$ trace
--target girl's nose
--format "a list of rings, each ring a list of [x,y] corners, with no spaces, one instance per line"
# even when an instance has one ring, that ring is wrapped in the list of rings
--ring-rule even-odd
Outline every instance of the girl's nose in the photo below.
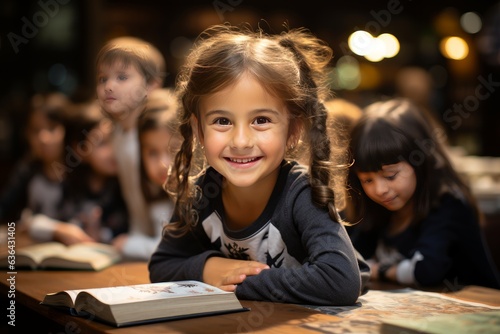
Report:
[[[53,137],[53,136],[50,130],[46,129],[42,129],[38,134],[38,139],[41,143],[45,144],[49,144]]]
[[[113,87],[112,80],[107,80],[105,84],[104,88],[106,92],[111,92],[113,91]]]
[[[378,196],[384,195],[388,190],[388,186],[386,181],[384,180],[378,180],[376,181],[375,182],[375,191]]]
[[[246,126],[238,126],[240,127],[235,127],[234,131],[233,129],[233,134],[231,146],[238,149],[242,149],[247,148],[252,146],[252,133],[250,129]]]

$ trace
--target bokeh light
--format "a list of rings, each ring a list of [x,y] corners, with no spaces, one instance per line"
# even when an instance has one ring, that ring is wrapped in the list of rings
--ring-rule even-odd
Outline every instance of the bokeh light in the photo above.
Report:
[[[358,55],[363,56],[367,54],[370,48],[373,41],[373,36],[367,32],[362,30],[358,30],[351,34],[348,39],[348,43],[349,47],[354,53]]]
[[[474,12],[468,12],[463,14],[460,18],[460,24],[463,30],[471,34],[473,34],[477,33],[481,30],[482,26],[482,21],[479,15]]]
[[[351,34],[348,39],[348,44],[350,48],[356,55],[363,56],[368,60],[372,62],[378,62],[386,58],[390,58],[394,57],[399,53],[400,47],[399,40],[394,35],[387,33],[383,33],[376,38],[366,31],[358,30]]]
[[[466,58],[469,52],[469,48],[467,42],[463,38],[455,36],[450,36],[452,37],[447,37],[441,40],[440,45],[440,50],[443,55],[447,58],[455,60],[460,60]]]

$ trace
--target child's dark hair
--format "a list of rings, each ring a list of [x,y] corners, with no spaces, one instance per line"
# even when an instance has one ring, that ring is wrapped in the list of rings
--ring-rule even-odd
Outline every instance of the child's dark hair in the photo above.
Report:
[[[67,150],[73,146],[83,143],[85,140],[89,140],[88,135],[89,132],[100,124],[100,122],[104,121],[105,117],[96,101],[92,101],[90,102],[86,102],[76,103],[71,106],[68,113],[67,124],[68,132],[65,137],[65,149]],[[86,148],[86,150],[90,150],[90,148]]]
[[[407,99],[401,98],[396,98],[386,101],[376,102],[365,108],[363,115],[351,132],[350,150],[354,163],[349,172],[351,211],[356,212],[361,216],[353,217],[349,220],[357,220],[364,214],[363,223],[367,228],[385,219],[390,212],[371,201],[364,192],[355,172],[375,172],[381,170],[383,165],[393,164],[404,161],[410,164],[415,171],[417,186],[413,197],[415,202],[413,224],[426,217],[431,209],[438,203],[443,193],[449,193],[471,205],[479,218],[479,211],[475,200],[468,186],[452,166],[445,150],[445,133],[433,117]]]
[[[47,119],[54,123],[66,125],[68,117],[68,109],[71,105],[71,101],[65,94],[58,92],[49,92],[45,93],[38,93],[32,96],[29,102],[29,106],[27,112],[26,119],[29,119],[34,114],[38,112],[43,114]]]
[[[69,97],[63,93],[55,91],[50,92],[35,93],[29,101],[29,105],[23,118],[27,121],[24,127],[23,140],[25,142],[27,137],[30,121],[35,114],[40,114],[54,124],[61,125],[66,128],[68,121],[69,113],[68,109],[71,108],[72,103]],[[26,145],[29,151],[29,145],[27,142]]]
[[[153,90],[149,95],[145,111],[141,115],[138,120],[138,128],[139,140],[141,144],[142,135],[149,130],[164,129],[168,131],[173,136],[180,136],[179,132],[179,124],[177,115],[178,103],[175,93],[171,89],[165,88]],[[153,192],[148,181],[142,157],[140,158],[141,189],[147,202],[163,198],[170,198],[170,197],[166,190],[160,193]],[[171,153],[175,155],[176,151]]]
[[[67,95],[60,92],[49,92],[45,93],[38,93],[32,96],[31,101],[30,99],[29,113],[32,113],[36,111],[41,111],[52,121],[59,123],[64,123],[66,120],[68,115],[67,113],[67,109],[71,104],[71,102]]]
[[[80,190],[88,188],[88,179],[92,172],[92,168],[86,163],[82,161],[85,156],[92,153],[96,146],[95,138],[90,137],[91,131],[99,126],[102,122],[106,122],[108,126],[112,126],[111,121],[106,118],[102,113],[97,101],[74,103],[69,110],[68,114],[67,129],[64,141],[65,143],[65,149],[64,149],[68,171],[68,183]],[[73,194],[83,194],[83,191],[72,191]]]
[[[328,97],[329,91],[326,85],[327,67],[332,57],[332,49],[305,29],[293,29],[277,35],[267,35],[261,31],[253,32],[249,28],[220,25],[210,28],[200,35],[179,74],[177,87],[181,102],[180,131],[184,139],[180,152],[176,155],[174,171],[177,180],[176,201],[174,216],[179,219],[166,227],[182,234],[198,221],[192,205],[199,195],[195,193],[191,177],[202,171],[204,166],[196,161],[197,148],[194,140],[195,134],[190,123],[194,116],[199,121],[199,103],[201,98],[219,91],[236,82],[244,73],[248,73],[263,85],[270,94],[283,100],[290,115],[289,139],[296,143],[307,146],[311,156],[303,160],[308,161],[313,203],[327,209],[334,220],[341,221],[335,206],[335,197],[331,186],[332,182],[331,168],[335,163],[330,160],[330,143],[326,124],[327,112],[322,102]],[[196,170],[192,169],[197,163],[202,169]]]

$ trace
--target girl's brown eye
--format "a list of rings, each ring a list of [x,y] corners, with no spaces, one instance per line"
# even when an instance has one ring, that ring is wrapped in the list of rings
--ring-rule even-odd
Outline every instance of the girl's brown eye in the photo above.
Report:
[[[258,124],[264,124],[270,122],[270,119],[266,117],[259,117],[255,119],[255,123]]]
[[[226,118],[219,118],[215,119],[213,123],[215,124],[222,125],[230,125],[230,121]]]

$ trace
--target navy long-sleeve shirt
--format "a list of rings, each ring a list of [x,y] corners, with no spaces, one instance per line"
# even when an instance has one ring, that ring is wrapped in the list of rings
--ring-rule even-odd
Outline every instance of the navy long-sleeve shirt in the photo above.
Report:
[[[428,216],[419,223],[412,225],[397,235],[389,236],[382,230],[374,230],[351,233],[354,246],[366,258],[372,258],[376,253],[376,249],[380,246],[379,242],[387,248],[396,250],[400,254],[402,259],[412,259],[418,251],[421,255],[421,259],[415,263],[413,275],[417,285],[428,286],[443,285],[453,289],[457,289],[464,285],[474,284],[488,287],[500,288],[500,282],[498,272],[493,262],[485,241],[479,224],[470,206],[466,205],[463,201],[449,194],[442,195],[439,205],[432,209]]]
[[[252,260],[267,263],[271,267],[257,275],[248,277],[235,289],[239,299],[262,300],[277,302],[325,305],[352,305],[365,290],[369,275],[369,268],[354,249],[344,226],[332,220],[327,211],[314,205],[311,200],[311,190],[305,168],[293,162],[283,162],[276,186],[267,205],[259,218],[247,228],[236,231],[229,230],[224,223],[224,211],[221,195],[222,176],[210,167],[197,183],[204,191],[204,196],[198,204],[199,221],[192,231],[180,238],[164,237],[152,257],[149,264],[150,278],[152,282],[192,279],[201,280],[205,261],[212,256]]]

